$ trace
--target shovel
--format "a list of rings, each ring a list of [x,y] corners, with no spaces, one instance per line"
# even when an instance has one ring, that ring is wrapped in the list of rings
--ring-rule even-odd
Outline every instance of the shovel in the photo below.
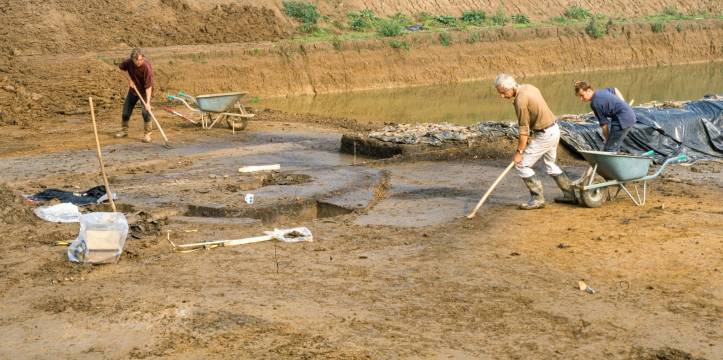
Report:
[[[175,250],[181,252],[189,252],[202,249],[209,249],[217,247],[224,247],[268,241],[274,239],[289,243],[305,241],[309,242],[313,241],[313,236],[310,230],[305,227],[299,227],[287,229],[276,229],[273,231],[266,231],[264,236],[260,236],[240,239],[228,240],[221,240],[198,243],[185,244],[177,245],[170,240],[170,231],[167,235],[167,239]]]

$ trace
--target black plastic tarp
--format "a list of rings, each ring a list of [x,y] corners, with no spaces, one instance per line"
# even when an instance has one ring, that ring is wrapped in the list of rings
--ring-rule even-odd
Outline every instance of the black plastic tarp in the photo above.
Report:
[[[668,157],[683,153],[687,155],[690,160],[711,159],[723,159],[723,100],[713,99],[704,99],[690,102],[679,108],[651,108],[637,107],[633,108],[637,118],[637,122],[624,141],[621,150],[633,154],[639,154],[651,150],[655,152],[654,159],[656,163],[661,163]],[[590,116],[582,123],[560,122],[562,142],[573,150],[589,150],[602,151],[604,143],[602,132],[594,116]]]
[[[28,197],[30,200],[39,201],[47,201],[57,199],[63,202],[68,202],[82,206],[97,203],[100,198],[107,194],[105,187],[101,185],[89,189],[82,193],[76,193],[75,192],[49,188]]]

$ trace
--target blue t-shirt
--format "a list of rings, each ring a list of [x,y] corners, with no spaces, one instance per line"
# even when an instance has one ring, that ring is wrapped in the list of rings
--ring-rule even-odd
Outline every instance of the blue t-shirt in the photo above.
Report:
[[[630,106],[625,102],[615,95],[613,88],[605,88],[594,92],[591,102],[591,107],[601,127],[602,126],[608,124],[612,127],[625,129],[631,126],[636,122],[636,117]]]

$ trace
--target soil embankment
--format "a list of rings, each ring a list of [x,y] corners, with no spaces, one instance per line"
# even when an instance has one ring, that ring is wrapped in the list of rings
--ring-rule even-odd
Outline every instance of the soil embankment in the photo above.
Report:
[[[434,33],[413,34],[404,38],[409,44],[409,50],[392,48],[385,40],[363,40],[342,42],[338,47],[329,42],[307,43],[292,42],[191,45],[150,48],[147,52],[156,73],[156,95],[181,90],[196,94],[243,90],[260,97],[323,93],[441,83],[490,78],[500,71],[526,75],[723,60],[723,48],[718,40],[723,36],[723,22],[717,20],[680,22],[680,31],[670,26],[663,33],[653,33],[647,24],[614,25],[610,31],[611,35],[600,39],[591,39],[580,26],[517,29],[507,28],[479,31],[479,40],[471,43],[466,39],[467,33],[453,33],[451,46],[442,46]],[[0,125],[43,121],[58,114],[72,114],[87,111],[86,98],[92,95],[101,111],[121,102],[126,89],[115,64],[126,56],[127,49],[78,56],[68,54],[15,57],[0,68]]]
[[[408,38],[409,50],[394,49],[383,40],[374,40],[346,42],[336,48],[328,43],[303,44],[285,43],[276,46],[242,47],[202,50],[201,59],[189,57],[189,49],[176,49],[172,52],[162,51],[156,55],[161,81],[167,89],[204,93],[242,88],[257,96],[276,96],[321,93],[442,83],[491,78],[501,71],[522,75],[574,72],[588,70],[676,64],[698,61],[710,61],[723,59],[723,48],[718,40],[723,36],[723,21],[683,23],[684,29],[679,32],[674,29],[663,33],[653,33],[647,24],[618,25],[613,31],[615,35],[599,39],[590,39],[581,27],[558,27],[527,29],[493,29],[480,33],[480,42],[470,43],[466,41],[467,33],[454,34],[451,46],[441,46],[435,34],[421,34]]]
[[[0,53],[19,55],[68,53],[78,51],[94,51],[133,46],[153,47],[186,44],[202,44],[273,40],[289,37],[293,32],[296,22],[285,16],[281,0],[174,0],[112,1],[94,0],[68,1],[50,0],[8,1],[0,1],[0,21],[3,25],[0,35]],[[570,5],[579,5],[593,12],[613,17],[632,17],[653,14],[668,6],[674,6],[683,12],[704,11],[719,13],[723,8],[718,0],[661,0],[653,2],[644,0],[622,1],[559,0],[552,3],[528,0],[512,2],[500,2],[483,0],[443,1],[400,0],[392,1],[345,1],[313,0],[323,14],[334,20],[343,21],[348,12],[368,9],[381,16],[389,16],[396,13],[415,14],[426,12],[431,14],[460,16],[463,11],[478,9],[491,14],[501,9],[508,14],[524,14],[534,20],[546,19],[562,14]]]

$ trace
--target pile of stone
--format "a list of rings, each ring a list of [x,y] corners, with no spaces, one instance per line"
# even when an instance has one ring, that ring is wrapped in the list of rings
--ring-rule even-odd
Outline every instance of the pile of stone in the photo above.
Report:
[[[447,143],[469,142],[483,138],[498,138],[502,137],[515,138],[518,136],[518,128],[512,123],[482,122],[477,124],[468,126],[453,125],[447,123],[437,124],[431,123],[409,124],[399,124],[389,125],[378,131],[371,132],[368,137],[387,142],[401,144],[424,144],[434,146],[441,146]]]

